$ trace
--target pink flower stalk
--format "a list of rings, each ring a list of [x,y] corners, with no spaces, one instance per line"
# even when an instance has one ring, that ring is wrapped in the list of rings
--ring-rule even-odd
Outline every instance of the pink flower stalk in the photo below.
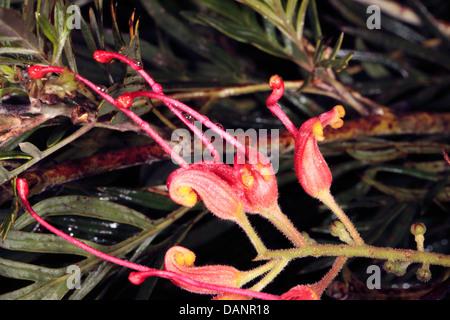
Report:
[[[126,63],[132,68],[136,71],[145,79],[152,89],[154,93],[160,94],[165,96],[161,85],[155,82],[153,78],[136,62],[118,53],[106,51],[98,50],[93,53],[94,59],[101,63],[109,63],[112,59],[116,59]],[[202,132],[183,116],[179,110],[175,109],[169,102],[163,101],[175,115],[193,131],[196,135],[200,137],[202,141],[211,153],[215,160],[218,161],[219,157],[218,151],[214,147],[210,141],[206,139]],[[141,91],[137,91],[139,92],[125,93],[125,95],[133,98],[141,96],[147,96],[145,92]]]
[[[206,138],[201,130],[190,122],[189,120],[184,117],[180,110],[176,108],[170,103],[165,103],[169,108],[179,119],[201,139],[203,143],[208,149],[216,162],[220,162],[220,156],[217,150],[210,141]],[[117,99],[121,101],[124,101],[123,106],[128,108],[131,107],[134,98],[139,97],[148,97],[152,95],[151,92],[139,91],[133,92],[126,92]],[[165,96],[161,92],[160,97]],[[190,107],[185,106],[186,108]]]
[[[126,93],[134,97],[132,98],[144,96],[153,99],[159,100],[172,107],[180,110],[187,113],[195,119],[199,121],[208,128],[212,130],[217,133],[220,137],[224,139],[233,145],[236,149],[244,154],[247,154],[247,148],[234,137],[220,127],[216,124],[212,122],[209,118],[199,113],[191,108],[185,104],[175,99],[169,97],[161,93],[152,92],[146,91],[135,91],[131,93]],[[180,117],[182,121],[184,117],[180,113],[175,114]],[[201,138],[202,138],[202,134],[196,134]],[[204,139],[201,140],[205,143]]]
[[[281,297],[261,292],[258,292],[250,290],[207,283],[202,282],[172,271],[155,269],[140,265],[114,257],[93,248],[87,245],[83,242],[72,237],[66,234],[60,230],[54,227],[39,216],[32,208],[27,198],[29,190],[27,180],[20,178],[16,178],[16,184],[17,192],[22,202],[26,209],[35,220],[54,234],[64,239],[97,257],[115,264],[132,269],[139,272],[132,272],[129,277],[130,281],[135,284],[140,284],[143,274],[146,278],[150,276],[156,276],[174,281],[179,281],[191,286],[201,289],[208,290],[215,292],[226,293],[234,295],[243,295],[265,300],[277,300]]]
[[[93,55],[93,58],[100,63],[109,63],[111,60],[116,59],[121,61],[127,64],[142,76],[151,87],[155,93],[162,93],[162,86],[154,81],[153,78],[146,73],[140,64],[133,60],[128,58],[125,56],[119,53],[100,50],[96,50]]]

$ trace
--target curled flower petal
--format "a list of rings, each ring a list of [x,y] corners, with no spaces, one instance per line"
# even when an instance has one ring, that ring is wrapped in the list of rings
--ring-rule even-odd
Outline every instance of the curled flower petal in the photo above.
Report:
[[[193,207],[197,202],[201,198],[207,208],[215,215],[223,219],[236,221],[243,212],[243,203],[230,184],[218,174],[214,173],[212,169],[207,166],[203,167],[199,165],[192,165],[188,168],[181,168],[174,171],[169,177],[167,181],[167,185],[171,199],[175,202],[184,206]],[[216,166],[216,172],[226,169],[221,165],[220,169]]]
[[[178,246],[174,246],[167,251],[165,257],[165,262],[164,266],[165,270],[173,272],[198,281],[204,283],[237,288],[240,284],[240,280],[242,272],[231,266],[219,265],[211,265],[198,267],[194,265],[195,259],[195,254],[188,249]],[[206,288],[197,287],[180,280],[170,280],[176,285],[186,290],[193,292],[205,294],[215,294],[219,293]]]
[[[332,176],[329,168],[317,145],[317,141],[324,141],[323,128],[328,125],[338,129],[343,123],[341,117],[345,116],[345,111],[342,106],[336,106],[331,110],[317,117],[307,120],[299,129],[296,137],[295,156],[295,170],[300,183],[306,192],[313,197],[318,197],[321,192],[330,189],[332,181]]]
[[[320,298],[318,294],[309,286],[305,285],[299,285],[292,288],[288,291],[285,293],[281,295],[281,299],[284,300],[319,300]]]

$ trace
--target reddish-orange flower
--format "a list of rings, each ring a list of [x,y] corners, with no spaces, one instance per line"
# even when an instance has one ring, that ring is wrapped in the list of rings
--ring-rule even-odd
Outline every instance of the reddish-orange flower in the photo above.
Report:
[[[211,164],[206,163],[202,164],[194,164],[187,168],[181,168],[174,171],[169,177],[167,181],[167,185],[171,199],[175,202],[184,206],[192,207],[201,199],[207,208],[218,217],[223,219],[237,221],[243,212],[244,205],[240,197],[233,188],[233,184],[230,184],[230,180],[233,176],[226,173],[232,173],[232,168],[224,164]]]

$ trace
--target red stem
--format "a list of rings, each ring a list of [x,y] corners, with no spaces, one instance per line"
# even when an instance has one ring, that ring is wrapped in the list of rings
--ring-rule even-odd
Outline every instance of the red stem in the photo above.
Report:
[[[140,265],[111,256],[95,249],[57,229],[40,217],[32,208],[27,198],[28,192],[28,186],[27,181],[21,178],[16,178],[16,187],[20,198],[23,204],[32,217],[39,223],[53,233],[91,254],[109,262],[141,272],[145,272],[146,275],[151,276],[156,276],[172,280],[179,280],[197,287],[219,292],[223,292],[248,296],[265,300],[277,300],[281,297],[265,293],[245,289],[220,286],[200,282],[173,272],[155,269]],[[137,274],[133,273],[129,276],[134,276]]]

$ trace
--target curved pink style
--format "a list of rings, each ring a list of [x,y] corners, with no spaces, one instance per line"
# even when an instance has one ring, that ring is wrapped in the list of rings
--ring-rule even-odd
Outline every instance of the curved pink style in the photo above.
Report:
[[[281,109],[277,103],[279,99],[280,100],[284,93],[285,88],[282,80],[279,75],[274,75],[269,79],[269,84],[273,91],[266,100],[266,104],[270,111],[281,120],[284,125],[294,138],[296,137],[297,129],[293,123]]]
[[[243,164],[238,159],[240,154],[236,154],[235,158],[234,167],[235,175],[242,186],[243,194],[245,198],[246,208],[246,212],[251,213],[261,213],[272,208],[278,204],[278,186],[272,166],[269,161],[262,156],[258,151],[255,165],[245,160]]]
[[[281,295],[281,299],[284,300],[318,300],[320,299],[318,294],[309,286],[305,285],[297,285],[285,293]]]
[[[215,167],[206,168],[208,166],[196,165],[192,165],[188,168],[180,168],[171,173],[167,181],[167,185],[171,199],[177,203],[189,207],[193,207],[197,202],[199,197],[210,211],[218,217],[227,220],[239,221],[238,220],[243,212],[243,203],[240,198],[233,189],[232,185],[215,173],[220,167],[223,173],[227,166],[223,164]]]
[[[186,276],[186,277],[200,281],[200,282],[230,287],[239,287],[242,272],[231,266],[221,265],[195,266],[195,255],[191,250],[178,246],[173,246],[166,253],[164,266],[165,270]],[[176,285],[188,291],[205,294],[219,294],[220,292],[208,290],[208,289],[196,287],[182,281],[172,280]]]

